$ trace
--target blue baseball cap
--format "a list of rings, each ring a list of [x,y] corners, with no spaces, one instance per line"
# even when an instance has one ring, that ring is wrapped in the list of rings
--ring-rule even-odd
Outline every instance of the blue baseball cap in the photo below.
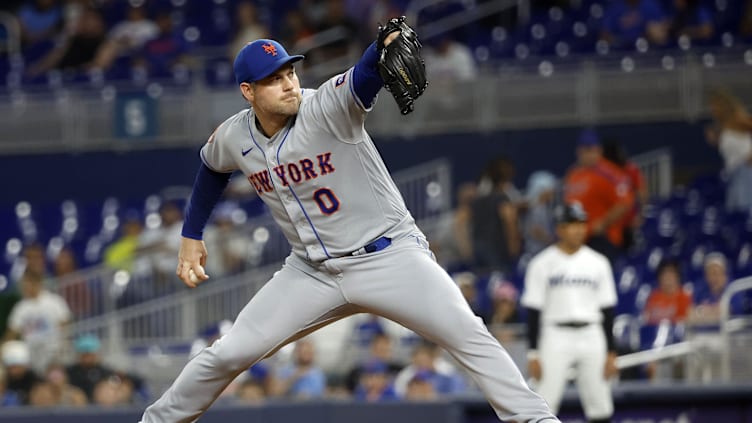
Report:
[[[378,360],[373,360],[368,362],[363,365],[361,370],[363,374],[368,374],[385,373],[389,370],[387,364],[382,361]]]
[[[587,147],[598,146],[600,145],[600,141],[598,133],[592,129],[585,129],[580,133],[578,141],[578,145]]]
[[[304,59],[304,55],[289,55],[283,46],[276,41],[268,39],[259,39],[245,45],[238,53],[234,62],[234,71],[237,84],[244,82],[254,82],[265,78],[284,65]]]

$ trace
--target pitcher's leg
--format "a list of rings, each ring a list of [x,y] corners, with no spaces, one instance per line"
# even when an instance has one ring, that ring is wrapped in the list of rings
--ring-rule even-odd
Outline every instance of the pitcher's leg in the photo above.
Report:
[[[336,283],[316,279],[287,263],[250,301],[239,314],[232,327],[226,335],[202,351],[188,363],[169,389],[154,404],[147,408],[142,419],[142,423],[173,423],[192,422],[205,412],[217,397],[238,374],[300,332],[325,320],[337,320],[335,315],[345,302]]]
[[[481,319],[474,315],[457,287],[447,273],[431,258],[430,253],[415,247],[401,247],[397,245],[392,251],[368,259],[364,266],[370,272],[358,272],[358,261],[350,260],[344,268],[354,273],[351,278],[345,273],[344,293],[352,303],[362,306],[411,329],[442,346],[467,370],[486,396],[500,418],[506,421],[527,422],[558,422],[542,398],[530,390],[515,364],[508,354],[488,331]]]

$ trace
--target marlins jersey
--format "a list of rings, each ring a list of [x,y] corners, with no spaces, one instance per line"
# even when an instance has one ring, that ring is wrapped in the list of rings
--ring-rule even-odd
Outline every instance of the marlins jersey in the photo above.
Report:
[[[295,254],[315,262],[346,255],[381,237],[398,238],[418,231],[414,221],[364,126],[366,114],[372,106],[364,107],[352,89],[352,68],[346,72],[325,82],[317,90],[303,89],[299,113],[278,133],[268,139],[257,127],[253,109],[246,109],[231,117],[219,126],[201,150],[202,161],[212,170],[226,173],[240,169],[269,209],[290,243]]]
[[[520,302],[526,307],[541,310],[541,321],[545,324],[572,322],[585,322],[596,323],[602,320],[601,308],[612,307],[617,303],[614,278],[608,260],[601,254],[586,246],[581,247],[576,253],[570,255],[565,253],[554,244],[543,250],[530,261],[525,278],[525,290]]]

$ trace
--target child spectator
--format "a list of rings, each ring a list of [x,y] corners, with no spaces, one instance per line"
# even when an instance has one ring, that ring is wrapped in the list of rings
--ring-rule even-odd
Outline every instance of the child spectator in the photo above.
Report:
[[[657,272],[658,287],[654,289],[648,298],[643,315],[646,323],[652,325],[659,324],[662,320],[666,319],[675,324],[686,320],[692,305],[692,299],[683,289],[681,285],[681,272],[677,262],[670,260],[665,260],[657,267]]]

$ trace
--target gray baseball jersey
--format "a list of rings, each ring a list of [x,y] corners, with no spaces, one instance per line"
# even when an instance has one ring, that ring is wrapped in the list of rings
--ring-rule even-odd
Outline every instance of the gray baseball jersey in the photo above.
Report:
[[[394,239],[416,230],[412,217],[372,141],[363,126],[367,110],[357,101],[350,84],[352,70],[322,84],[318,90],[304,89],[299,114],[272,138],[268,138],[256,127],[253,109],[247,109],[231,117],[219,126],[202,150],[202,159],[209,168],[219,172],[242,171],[269,209],[291,244],[294,253],[315,262],[348,254],[382,236]]]
[[[304,90],[298,115],[273,137],[267,138],[256,127],[252,108],[239,113],[222,123],[202,150],[202,160],[213,170],[227,173],[240,168],[269,208],[294,249],[282,267],[242,309],[228,333],[190,361],[165,394],[144,412],[142,423],[194,422],[202,415],[236,375],[288,343],[341,318],[366,310],[400,323],[445,348],[465,368],[489,400],[501,419],[525,422],[556,422],[543,399],[529,389],[511,358],[472,311],[449,275],[437,264],[423,234],[417,228],[363,124],[367,111],[353,92],[351,70],[324,83],[318,90]],[[364,248],[387,238],[377,249]]]

